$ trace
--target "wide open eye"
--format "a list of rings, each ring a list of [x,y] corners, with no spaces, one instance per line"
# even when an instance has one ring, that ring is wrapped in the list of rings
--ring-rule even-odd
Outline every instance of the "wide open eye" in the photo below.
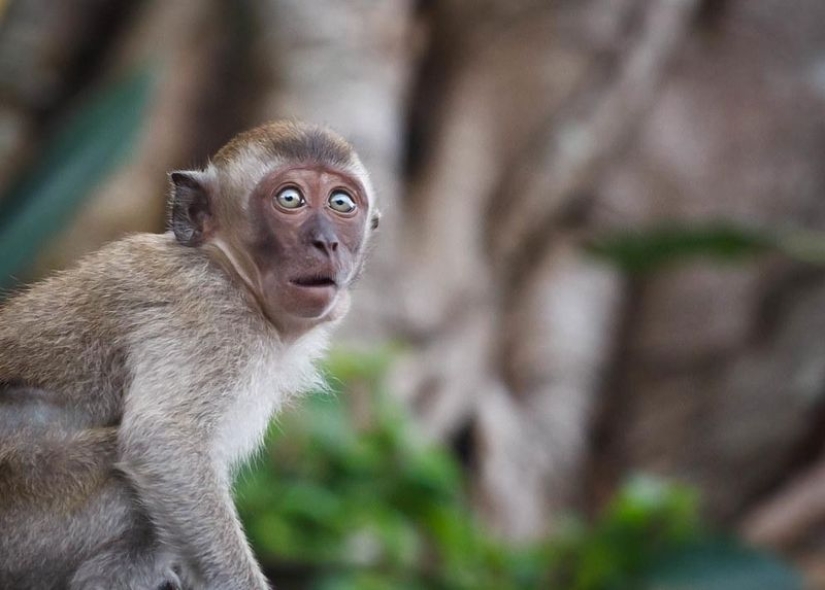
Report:
[[[343,191],[335,191],[330,196],[328,202],[330,208],[341,213],[350,213],[356,209],[356,204],[353,198],[347,193]]]
[[[280,191],[275,197],[278,205],[285,209],[296,209],[301,207],[305,204],[305,200],[298,189],[291,187],[287,187]]]

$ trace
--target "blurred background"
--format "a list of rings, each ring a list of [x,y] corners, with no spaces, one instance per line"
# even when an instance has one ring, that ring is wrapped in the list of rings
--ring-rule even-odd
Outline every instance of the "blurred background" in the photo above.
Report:
[[[314,394],[274,424],[266,452],[242,476],[237,491],[240,513],[267,573],[283,590],[553,588],[770,589],[825,588],[825,236],[825,6],[818,0],[0,0],[0,285],[3,297],[127,232],[163,231],[168,170],[200,166],[234,133],[272,118],[293,117],[330,125],[353,142],[371,171],[384,215],[367,275],[325,370],[335,395]]]

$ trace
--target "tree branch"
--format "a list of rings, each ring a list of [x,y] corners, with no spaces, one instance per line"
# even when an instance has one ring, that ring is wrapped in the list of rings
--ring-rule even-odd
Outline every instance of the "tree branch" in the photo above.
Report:
[[[757,507],[742,522],[741,531],[745,539],[755,544],[776,548],[787,547],[802,537],[814,526],[825,520],[825,461],[821,461],[812,468],[794,480],[768,501]]]
[[[544,229],[575,195],[581,193],[593,179],[601,165],[628,136],[653,98],[656,89],[664,76],[667,66],[684,36],[699,4],[699,0],[656,0],[646,11],[639,39],[630,49],[612,86],[602,91],[597,104],[585,113],[559,125],[555,118],[533,145],[540,146],[533,157],[525,158],[508,183],[508,193],[519,195],[519,201],[494,214],[496,230],[493,234],[492,255],[497,268],[508,268],[521,254],[526,245],[535,243],[533,237]]]

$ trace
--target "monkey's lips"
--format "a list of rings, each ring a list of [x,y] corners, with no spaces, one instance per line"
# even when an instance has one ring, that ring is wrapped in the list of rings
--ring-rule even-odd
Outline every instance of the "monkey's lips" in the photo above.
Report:
[[[331,273],[317,273],[319,274],[307,275],[291,279],[290,283],[298,287],[310,289],[333,288],[337,288],[337,283],[334,277]]]

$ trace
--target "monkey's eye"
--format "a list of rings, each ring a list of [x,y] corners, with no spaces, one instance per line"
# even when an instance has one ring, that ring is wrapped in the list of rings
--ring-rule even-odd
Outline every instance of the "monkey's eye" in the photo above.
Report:
[[[353,198],[348,193],[341,191],[335,191],[330,196],[328,202],[329,206],[334,210],[343,213],[350,213],[356,209],[356,204]]]
[[[300,192],[295,188],[290,187],[282,189],[276,196],[275,199],[278,205],[285,209],[296,209],[304,205],[305,201]]]

